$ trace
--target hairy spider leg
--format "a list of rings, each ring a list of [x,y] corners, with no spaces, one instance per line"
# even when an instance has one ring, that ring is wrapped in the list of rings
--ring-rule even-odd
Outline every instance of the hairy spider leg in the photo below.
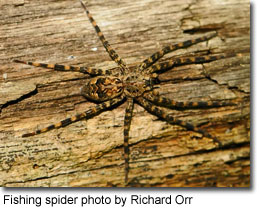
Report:
[[[42,129],[34,131],[34,132],[27,133],[22,135],[22,137],[27,137],[32,136],[46,132],[50,131],[51,130],[56,129],[67,126],[68,125],[83,119],[85,118],[88,119],[99,114],[104,111],[110,107],[115,105],[122,101],[124,97],[122,96],[107,101],[97,105],[94,107],[84,112],[71,117],[61,121],[55,124],[50,125]]]
[[[110,45],[106,39],[105,38],[99,27],[94,19],[90,13],[87,9],[84,3],[80,0],[80,2],[86,13],[89,19],[89,20],[94,28],[96,32],[104,47],[113,61],[115,61],[122,69],[126,70],[128,69],[125,63],[124,62]]]
[[[168,53],[172,52],[181,48],[186,48],[192,45],[209,40],[217,35],[217,33],[213,33],[199,38],[189,40],[179,43],[167,46],[159,51],[155,53],[148,58],[143,61],[139,67],[139,68],[142,72],[144,70],[153,64],[158,60]]]
[[[211,101],[203,102],[199,101],[199,102],[188,101],[180,102],[161,96],[150,93],[147,93],[143,95],[144,98],[157,105],[170,108],[205,108],[216,107],[227,106],[236,105],[235,103],[227,101]]]
[[[127,107],[125,111],[124,126],[124,151],[125,169],[125,184],[129,183],[128,182],[129,164],[129,142],[128,144],[129,136],[129,132],[131,123],[132,115],[133,111],[134,103],[132,98],[128,98],[127,103]]]
[[[204,56],[193,57],[181,58],[174,58],[165,62],[152,65],[152,66],[146,69],[146,72],[151,73],[153,73],[159,71],[163,71],[168,69],[176,65],[184,65],[189,64],[204,63],[209,62],[221,59],[228,57],[224,55],[206,55]]]
[[[124,129],[124,150],[125,168],[125,181],[126,185],[128,181],[129,165],[129,146],[128,142],[129,138],[129,132],[132,118],[134,105],[134,100],[132,98],[128,98],[127,101],[127,106],[125,112]]]
[[[142,97],[137,97],[139,98],[135,98],[138,103],[142,106],[149,112],[166,121],[171,124],[181,126],[189,130],[200,133],[201,134],[205,137],[213,139],[214,142],[221,146],[222,144],[218,139],[207,132],[189,123],[175,118],[170,115],[168,115],[165,111],[160,108],[155,106],[155,105],[150,102],[146,100]]]
[[[100,75],[111,75],[113,71],[109,70],[98,69],[86,67],[77,67],[66,65],[54,64],[50,64],[34,62],[17,60],[12,60],[17,63],[21,63],[37,67],[40,67],[48,69],[52,69],[56,71],[69,71],[78,72],[91,75],[93,76]]]

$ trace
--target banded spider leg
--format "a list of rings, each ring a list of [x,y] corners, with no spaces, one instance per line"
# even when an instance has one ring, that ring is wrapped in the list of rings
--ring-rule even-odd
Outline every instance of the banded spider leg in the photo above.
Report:
[[[197,102],[180,102],[163,97],[154,93],[154,85],[159,74],[177,65],[182,65],[189,64],[210,62],[227,57],[226,55],[211,55],[182,58],[173,58],[162,63],[156,63],[165,55],[179,49],[188,47],[201,42],[207,41],[217,36],[216,32],[202,37],[167,46],[161,50],[153,54],[142,62],[136,69],[130,71],[125,63],[110,45],[104,36],[96,22],[86,7],[82,0],[79,0],[90,22],[94,28],[98,37],[112,60],[117,63],[120,69],[120,73],[117,73],[112,70],[107,70],[84,67],[77,67],[66,65],[41,63],[28,61],[14,60],[14,62],[21,63],[37,67],[40,67],[57,71],[69,71],[87,74],[91,76],[87,84],[82,87],[82,95],[98,103],[96,106],[84,112],[61,121],[55,124],[50,125],[45,128],[21,135],[27,137],[43,133],[48,131],[66,126],[80,120],[91,118],[110,108],[123,103],[126,101],[126,105],[124,121],[124,141],[123,146],[124,150],[125,176],[125,186],[129,185],[129,141],[129,134],[131,122],[133,115],[134,103],[137,103],[146,109],[147,111],[170,124],[182,126],[189,130],[200,133],[205,137],[210,138],[221,147],[221,142],[217,137],[213,136],[206,131],[199,128],[187,122],[178,119],[169,114],[160,107],[173,108],[205,108],[225,106],[235,104],[232,102],[221,101]]]

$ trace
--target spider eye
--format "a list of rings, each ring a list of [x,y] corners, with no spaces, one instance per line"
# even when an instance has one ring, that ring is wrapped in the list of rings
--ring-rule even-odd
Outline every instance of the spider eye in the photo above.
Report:
[[[153,79],[152,78],[153,85],[158,84],[162,83],[161,82],[158,77]]]
[[[149,78],[147,79],[143,79],[143,80],[145,84],[145,86],[152,86],[154,84],[153,79]]]

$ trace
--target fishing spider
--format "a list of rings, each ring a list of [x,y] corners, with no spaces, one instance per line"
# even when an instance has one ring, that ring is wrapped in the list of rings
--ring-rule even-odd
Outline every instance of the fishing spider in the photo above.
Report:
[[[205,137],[213,139],[220,147],[221,143],[218,139],[207,132],[187,122],[178,119],[170,115],[158,106],[170,108],[195,108],[216,107],[234,104],[230,102],[189,102],[180,102],[163,97],[154,92],[154,85],[159,82],[158,73],[162,72],[176,65],[183,64],[202,63],[224,58],[224,55],[212,56],[203,56],[187,58],[174,58],[162,64],[154,64],[166,54],[174,51],[178,49],[188,47],[197,43],[206,41],[216,36],[216,33],[211,34],[198,38],[167,46],[143,61],[137,68],[130,70],[124,62],[110,45],[104,36],[96,22],[87,9],[84,3],[80,0],[80,2],[96,32],[104,47],[112,60],[116,62],[120,68],[120,72],[116,72],[112,70],[97,69],[86,67],[76,67],[64,65],[39,63],[26,61],[14,60],[15,62],[60,71],[72,71],[87,74],[93,77],[81,88],[81,92],[84,97],[99,104],[84,112],[51,125],[45,128],[28,133],[23,134],[22,137],[28,137],[62,127],[83,119],[92,117],[110,108],[122,103],[127,102],[127,106],[125,111],[124,124],[124,141],[123,145],[124,149],[125,171],[125,185],[129,183],[128,179],[129,167],[129,132],[134,105],[136,102],[147,110],[147,111],[170,124],[182,126],[189,130],[200,133]]]

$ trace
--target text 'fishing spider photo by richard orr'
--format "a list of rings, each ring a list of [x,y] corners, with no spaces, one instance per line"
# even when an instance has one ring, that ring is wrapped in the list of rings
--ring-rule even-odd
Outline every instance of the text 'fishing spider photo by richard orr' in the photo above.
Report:
[[[89,1],[74,0],[50,1],[42,1],[18,1],[1,3],[0,50],[2,63],[0,69],[0,147],[1,162],[0,181],[1,187],[250,187],[250,3],[245,0],[195,1],[161,0],[124,0],[119,2],[111,0]]]

